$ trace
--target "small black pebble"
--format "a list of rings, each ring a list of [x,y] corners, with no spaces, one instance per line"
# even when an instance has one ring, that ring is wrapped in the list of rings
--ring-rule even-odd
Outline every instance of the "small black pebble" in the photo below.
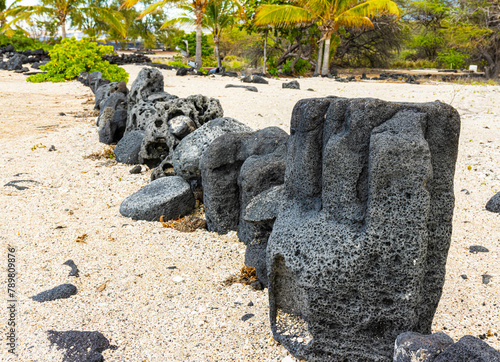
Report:
[[[487,284],[490,282],[493,277],[489,275],[485,274],[486,275],[482,275],[482,283],[486,285]]]
[[[63,284],[48,290],[40,293],[30,298],[40,303],[44,302],[51,301],[59,299],[65,299],[70,297],[73,295],[77,294],[77,289],[75,285],[69,284]]]
[[[484,302],[481,304],[484,306],[486,306],[486,303]]]
[[[308,88],[307,91],[313,91],[314,93],[315,90],[311,88]]]
[[[490,251],[486,248],[482,246],[478,245],[473,245],[469,247],[469,252],[473,253],[484,252],[488,252]]]
[[[59,116],[65,116],[67,115],[63,112],[61,112],[60,111]]]
[[[48,150],[49,152],[56,151],[56,149],[54,145],[51,145]]]
[[[242,316],[241,320],[245,322],[246,321],[255,316],[253,315],[255,314],[246,314]]]
[[[480,335],[478,337],[483,340],[487,339],[486,338],[486,335],[484,334]]]
[[[461,277],[461,278],[465,280],[465,279],[469,279],[468,278],[466,274],[462,274]]]
[[[251,306],[249,307],[254,306],[254,304],[251,300],[247,305],[247,306]]]
[[[170,266],[168,267],[166,268],[168,269],[172,269],[170,270],[177,269],[177,267],[175,266]]]
[[[138,165],[134,167],[129,171],[131,174],[140,174],[142,170],[142,167],[140,165]]]
[[[69,271],[69,276],[72,276],[79,277],[79,271],[76,265],[73,261],[74,260],[68,260],[62,264],[70,267],[71,269],[70,273]]]

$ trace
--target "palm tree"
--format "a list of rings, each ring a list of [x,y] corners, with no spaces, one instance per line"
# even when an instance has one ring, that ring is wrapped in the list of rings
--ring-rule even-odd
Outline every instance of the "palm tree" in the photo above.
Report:
[[[232,0],[213,0],[206,6],[206,10],[203,18],[201,27],[211,31],[214,43],[214,49],[218,67],[222,67],[219,49],[220,40],[223,30],[234,25],[238,19],[237,15],[243,15],[242,9],[237,6]],[[164,24],[164,28],[170,26],[176,23],[181,23],[191,25],[195,25],[195,20],[193,16],[193,8],[189,6],[181,6],[180,8],[186,11],[182,16],[168,21]]]
[[[185,10],[187,9],[194,14],[194,24],[196,28],[196,45],[195,61],[198,71],[201,67],[202,63],[201,54],[202,54],[201,41],[203,22],[207,9],[213,3],[219,2],[221,0],[161,0],[149,6],[140,14],[139,19],[147,15],[157,11],[168,4],[176,4]],[[139,0],[126,0],[121,7],[130,8],[139,2]],[[162,28],[166,28],[176,22],[176,18],[175,20],[168,21],[163,24]],[[241,7],[237,0],[226,0],[236,4],[240,9]]]
[[[370,17],[377,15],[388,14],[399,16],[399,9],[395,2],[388,0],[297,0],[295,4],[275,5],[265,5],[260,8],[255,18],[255,24],[258,26],[272,25],[277,26],[285,26],[305,24],[316,22],[321,32],[321,37],[319,43],[318,59],[316,67],[316,73],[321,69],[321,74],[326,75],[329,70],[329,59],[331,40],[332,35],[336,34],[341,27],[373,27]],[[324,51],[323,58],[323,64],[321,68],[321,52]]]
[[[27,20],[34,16],[44,15],[57,20],[57,26],[60,27],[62,37],[66,38],[66,24],[68,19],[72,17],[76,19],[80,16],[95,17],[105,22],[122,33],[125,33],[125,29],[122,23],[122,17],[120,13],[107,7],[99,6],[95,6],[95,2],[91,0],[87,1],[83,0],[40,0],[40,5],[30,6],[17,6],[9,10],[6,14],[14,17],[13,23],[24,20]]]

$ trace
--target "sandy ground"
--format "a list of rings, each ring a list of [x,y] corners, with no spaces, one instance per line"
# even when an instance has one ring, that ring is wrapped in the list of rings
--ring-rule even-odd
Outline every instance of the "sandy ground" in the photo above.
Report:
[[[89,102],[90,91],[77,82],[58,84],[27,84],[23,75],[0,70],[0,115],[2,152],[0,158],[0,237],[6,266],[7,244],[17,248],[18,350],[20,361],[62,361],[65,353],[49,343],[46,331],[100,331],[114,347],[103,352],[106,361],[281,361],[290,354],[271,339],[268,317],[267,293],[240,284],[224,287],[223,281],[242,267],[245,249],[233,233],[223,236],[203,231],[187,234],[164,228],[158,222],[137,222],[120,216],[119,207],[122,200],[149,182],[149,170],[135,176],[129,173],[130,166],[117,164],[111,160],[92,160],[84,157],[105,148],[99,143]],[[432,82],[418,85],[377,82],[340,83],[327,79],[299,79],[302,90],[281,89],[282,80],[270,80],[270,85],[257,85],[258,93],[235,88],[224,88],[226,84],[241,84],[236,78],[176,77],[174,71],[165,71],[165,91],[183,97],[199,93],[219,99],[227,116],[232,117],[256,129],[276,125],[288,131],[293,106],[299,99],[332,95],[350,97],[374,97],[392,101],[425,102],[439,100],[456,106],[463,120],[455,182],[456,204],[453,233],[443,294],[433,325],[433,331],[443,331],[456,340],[467,334],[484,335],[491,346],[500,349],[500,215],[487,212],[483,206],[500,188],[500,86],[467,86]],[[73,283],[79,290],[72,298],[39,304],[29,298],[33,295],[63,283]],[[0,322],[1,361],[13,359],[5,349],[7,326],[6,312]],[[71,258],[80,270],[80,278],[68,276],[69,268],[61,264]],[[489,253],[470,254],[470,245],[483,245]],[[132,65],[124,67],[131,73],[129,85],[141,68]],[[2,267],[3,296],[7,287],[6,267]],[[485,274],[493,276],[487,286],[481,282]],[[86,233],[85,242],[75,241]],[[7,185],[12,181],[23,190]],[[52,144],[56,152],[47,151]]]

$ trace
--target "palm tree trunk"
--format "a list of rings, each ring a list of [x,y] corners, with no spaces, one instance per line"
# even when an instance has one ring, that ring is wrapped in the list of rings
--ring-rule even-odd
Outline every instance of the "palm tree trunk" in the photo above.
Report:
[[[202,63],[201,55],[202,57],[202,48],[201,44],[202,38],[202,20],[203,14],[201,10],[196,11],[196,49],[195,58],[196,68],[198,71],[201,67]]]
[[[263,58],[263,64],[262,73],[265,74],[267,69],[266,70],[267,54],[267,45],[268,29],[266,29],[265,32],[264,41]]]
[[[318,51],[317,61],[315,70],[314,75],[319,75],[321,70],[322,58],[323,48],[324,40],[320,40]],[[321,39],[322,38],[322,34],[321,37]]]
[[[67,37],[66,32],[65,20],[61,22],[61,30],[62,38],[66,38]]]
[[[222,67],[220,54],[219,47],[219,37],[215,37],[213,38],[214,42],[214,45],[215,53],[217,61],[217,67],[220,68]]]
[[[324,49],[323,61],[321,74],[323,75],[327,75],[329,72],[329,58],[330,48],[331,38],[331,34],[329,34],[325,40]]]

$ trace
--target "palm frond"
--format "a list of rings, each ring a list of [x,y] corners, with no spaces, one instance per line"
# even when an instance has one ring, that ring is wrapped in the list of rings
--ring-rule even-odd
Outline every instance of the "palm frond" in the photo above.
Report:
[[[291,5],[263,5],[258,11],[255,17],[255,26],[264,26],[268,25],[283,26],[307,22],[311,21],[313,17],[310,11],[307,9]]]
[[[386,0],[369,0],[360,4],[347,9],[339,15],[341,16],[345,14],[351,16],[372,17],[376,15],[393,15],[399,17],[400,12],[398,6],[394,1]]]
[[[129,9],[136,5],[139,1],[140,0],[125,0],[120,7],[120,9]]]
[[[145,9],[138,17],[137,19],[141,19],[145,16],[152,13],[156,12],[158,10],[163,7],[170,2],[174,2],[176,1],[162,0],[152,4]]]

